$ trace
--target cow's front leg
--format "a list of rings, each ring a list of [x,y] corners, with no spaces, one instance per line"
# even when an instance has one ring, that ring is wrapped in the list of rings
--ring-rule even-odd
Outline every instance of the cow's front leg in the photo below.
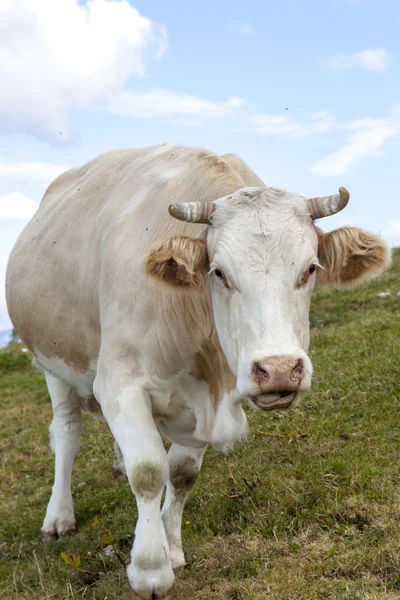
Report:
[[[135,539],[131,553],[131,561],[127,568],[127,574],[131,589],[131,598],[149,600],[167,599],[172,588],[174,579],[168,543],[160,512],[161,497],[168,478],[169,469],[167,455],[152,415],[151,400],[147,391],[139,385],[116,382],[111,384],[97,379],[94,388],[96,397],[100,403],[105,417],[123,456],[127,477],[136,498],[138,510],[138,519],[135,531]]]
[[[177,444],[173,444],[170,449],[168,455],[170,476],[167,485],[167,490],[162,512],[162,517],[170,549],[172,565],[174,570],[184,567],[186,563],[182,546],[181,533],[183,509],[187,498],[198,477],[206,447],[199,448],[187,447],[181,446]]]

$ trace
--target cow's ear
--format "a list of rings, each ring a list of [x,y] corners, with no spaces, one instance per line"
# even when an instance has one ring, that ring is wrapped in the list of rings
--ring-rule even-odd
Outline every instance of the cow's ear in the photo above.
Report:
[[[318,255],[322,268],[318,273],[318,281],[322,286],[340,289],[351,288],[371,278],[379,275],[390,266],[391,256],[390,250],[383,240],[376,236],[361,229],[350,227],[344,227],[325,233],[317,227],[318,241]]]
[[[155,279],[171,286],[191,290],[197,290],[201,289],[205,286],[208,259],[206,242],[202,239],[192,238],[184,236],[176,236],[150,249],[145,258],[144,266],[146,274]]]

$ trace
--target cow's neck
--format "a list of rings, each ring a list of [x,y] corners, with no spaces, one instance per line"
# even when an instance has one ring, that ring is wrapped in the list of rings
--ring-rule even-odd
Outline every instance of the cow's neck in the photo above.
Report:
[[[194,439],[220,447],[227,447],[245,435],[247,423],[241,404],[241,399],[236,389],[236,377],[232,374],[221,348],[215,326],[210,294],[206,292],[193,294],[164,294],[164,315],[172,320],[164,323],[173,338],[168,350],[168,358],[164,354],[163,359],[171,360],[170,365],[174,367],[170,371],[172,377],[184,372],[199,381],[207,383],[214,409],[210,411],[206,408],[208,401],[205,396],[203,410],[198,406],[196,427],[192,434]]]
[[[176,338],[176,346],[174,350],[183,362],[180,368],[185,367],[191,375],[200,381],[205,381],[208,385],[212,396],[217,405],[224,393],[228,393],[236,387],[236,378],[232,373],[229,367],[225,356],[221,348],[215,326],[210,292],[207,290],[203,292],[166,294],[165,300],[168,308],[165,313],[169,318],[173,319],[173,323],[167,323],[168,328],[172,331],[180,330],[180,334]]]

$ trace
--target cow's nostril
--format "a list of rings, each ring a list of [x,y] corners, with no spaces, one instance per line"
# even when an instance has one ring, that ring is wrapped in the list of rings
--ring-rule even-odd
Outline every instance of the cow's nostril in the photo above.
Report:
[[[253,369],[253,370],[255,374],[264,378],[269,378],[269,374],[267,370],[262,367],[259,363],[255,363]]]
[[[296,363],[296,364],[292,370],[290,377],[294,381],[303,379],[304,375],[304,363],[303,359],[298,359]]]

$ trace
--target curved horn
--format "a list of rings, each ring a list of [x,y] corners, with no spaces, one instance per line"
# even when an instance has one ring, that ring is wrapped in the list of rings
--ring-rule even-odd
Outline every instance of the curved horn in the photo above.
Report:
[[[215,205],[212,203],[188,202],[186,203],[180,203],[169,206],[169,214],[173,217],[179,220],[194,223],[200,223],[211,224],[211,216],[215,209]]]
[[[338,194],[330,196],[314,198],[310,199],[308,202],[310,213],[313,219],[318,219],[338,213],[347,205],[350,195],[346,188],[340,186]]]

